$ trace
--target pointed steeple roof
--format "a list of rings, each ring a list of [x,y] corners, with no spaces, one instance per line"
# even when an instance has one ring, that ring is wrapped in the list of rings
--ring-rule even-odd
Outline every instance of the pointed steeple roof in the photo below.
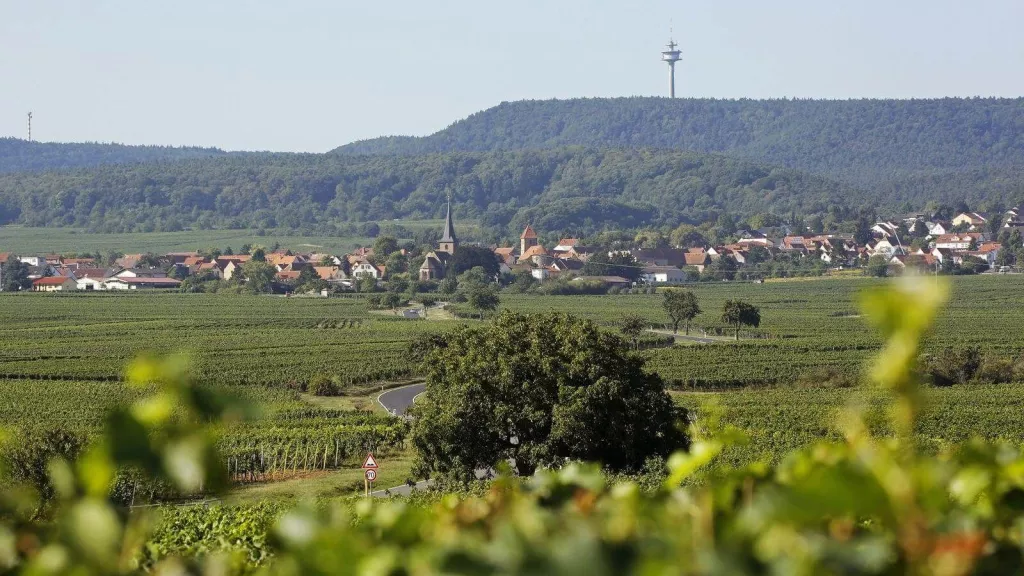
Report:
[[[449,192],[448,196],[447,209],[441,242],[448,243],[456,243],[457,241],[453,225],[451,214],[451,196]]]
[[[537,238],[537,235],[531,225],[527,225],[521,236],[521,239]]]

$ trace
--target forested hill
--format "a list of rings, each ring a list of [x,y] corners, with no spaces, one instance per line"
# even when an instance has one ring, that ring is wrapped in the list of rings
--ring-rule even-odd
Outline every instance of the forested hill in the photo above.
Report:
[[[119,164],[215,157],[231,155],[246,155],[251,153],[227,152],[214,148],[155,146],[134,146],[110,143],[58,143],[29,141],[12,138],[0,138],[0,172],[20,172],[53,170],[109,164]]]
[[[763,166],[744,160],[690,152],[567,148],[550,150],[480,153],[460,153],[414,156],[269,155],[106,166],[60,172],[0,174],[0,224],[19,223],[34,226],[77,226],[99,231],[178,230],[191,227],[287,227],[328,233],[337,223],[400,218],[434,218],[442,216],[445,192],[454,192],[456,217],[477,219],[496,235],[531,222],[542,229],[587,232],[609,227],[624,228],[704,220],[723,210],[742,216],[771,210],[780,213],[825,211],[830,204],[869,201],[860,190],[790,169]]]
[[[391,154],[408,155],[456,151],[483,151],[550,148],[571,145],[632,148],[646,147],[720,153],[819,174],[860,186],[873,186],[895,180],[983,169],[1024,168],[1024,99],[850,100],[713,100],[646,98],[507,102],[469,117],[433,135],[421,138],[389,137],[353,143],[334,150],[342,154]]]

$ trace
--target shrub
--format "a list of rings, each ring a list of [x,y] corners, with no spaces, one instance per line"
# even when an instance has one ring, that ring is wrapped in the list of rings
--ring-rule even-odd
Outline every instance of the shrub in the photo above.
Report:
[[[37,491],[44,506],[54,497],[55,493],[48,471],[48,465],[53,460],[59,458],[72,463],[78,456],[85,444],[84,438],[66,429],[56,428],[17,439],[18,444],[6,451],[5,456],[10,479],[17,483],[30,485]]]
[[[339,383],[332,378],[325,375],[316,375],[310,381],[308,387],[308,392],[316,396],[327,397],[339,395],[341,390]]]
[[[1014,372],[1015,364],[1013,359],[999,356],[992,354],[985,354],[977,373],[977,379],[982,382],[991,383],[1008,383],[1014,380]]]
[[[962,384],[973,380],[977,375],[982,363],[982,356],[979,348],[975,347],[947,348],[941,353],[927,358],[926,369],[927,374],[931,376],[933,383],[940,386],[948,386],[954,384]]]

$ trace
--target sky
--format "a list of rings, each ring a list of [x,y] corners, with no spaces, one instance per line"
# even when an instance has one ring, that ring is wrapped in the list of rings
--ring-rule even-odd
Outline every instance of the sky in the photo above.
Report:
[[[659,59],[671,29],[684,55],[676,70],[678,97],[753,98],[924,98],[948,96],[1024,96],[1024,0],[520,0],[501,2],[458,0],[408,1],[286,0],[0,0],[0,136],[26,137],[26,113],[32,110],[34,140],[214,146],[226,149],[322,152],[355,140],[393,134],[427,135],[471,114],[506,101],[577,97],[668,96],[668,69]]]

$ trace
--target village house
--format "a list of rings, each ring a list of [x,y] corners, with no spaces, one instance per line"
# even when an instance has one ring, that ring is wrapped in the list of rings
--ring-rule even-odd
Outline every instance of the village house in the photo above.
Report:
[[[106,290],[127,290],[169,288],[175,288],[179,287],[181,283],[179,280],[167,277],[151,276],[118,276],[107,279],[104,283]]]
[[[685,272],[679,268],[670,266],[648,266],[643,269],[642,274],[642,278],[644,282],[649,284],[676,283],[683,282],[686,277]]]
[[[32,284],[32,290],[39,292],[47,292],[68,291],[77,289],[77,281],[72,277],[52,276],[50,277],[45,277],[34,280]]]
[[[965,212],[954,217],[951,223],[953,227],[967,226],[969,230],[975,230],[980,229],[987,223],[987,219],[975,212]]]
[[[711,263],[711,258],[709,254],[705,252],[700,252],[692,253],[688,252],[684,254],[684,265],[695,268],[699,272],[703,272],[706,266]]]
[[[630,252],[639,264],[650,266],[667,266],[680,267],[688,265],[688,255],[693,254],[690,250],[675,248],[656,248],[652,249],[635,249]],[[706,252],[702,249],[698,249],[700,254],[708,256]]]
[[[970,250],[972,243],[976,245],[984,240],[984,234],[974,232],[973,233],[951,234],[945,234],[938,237],[935,241],[936,248],[958,251]]]
[[[333,285],[340,285],[348,281],[348,277],[340,266],[339,264],[334,266],[318,266],[314,267],[314,270],[321,279]]]
[[[384,266],[377,266],[367,261],[363,261],[358,263],[351,268],[351,274],[352,278],[370,277],[380,281],[383,278],[386,270]]]

